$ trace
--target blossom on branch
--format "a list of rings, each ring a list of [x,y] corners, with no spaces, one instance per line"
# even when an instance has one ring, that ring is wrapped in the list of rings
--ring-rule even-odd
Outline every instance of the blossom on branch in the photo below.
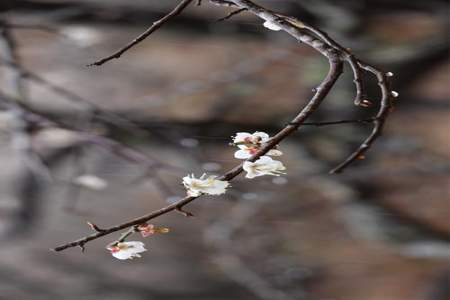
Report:
[[[274,160],[267,156],[263,156],[254,162],[247,161],[243,163],[243,168],[247,173],[245,177],[250,179],[253,178],[266,175],[279,176],[282,174],[286,174],[282,171],[286,170],[285,166],[279,161]]]
[[[128,242],[119,242],[113,245],[109,246],[107,248],[115,258],[122,260],[131,259],[138,257],[138,258],[142,256],[139,254],[148,250],[145,248],[145,244],[139,241],[132,241]]]
[[[196,197],[202,194],[213,195],[220,195],[225,193],[226,189],[229,185],[229,182],[216,179],[218,176],[208,176],[207,178],[205,173],[200,178],[196,178],[193,174],[183,177],[183,184],[187,190],[187,195]]]
[[[235,152],[234,157],[238,159],[247,159],[251,157],[259,151],[259,148],[251,148],[244,146],[239,146],[241,149]],[[275,156],[281,156],[282,154],[282,152],[280,150],[272,149],[268,151],[266,155]]]
[[[239,132],[233,139],[233,145],[235,145],[241,150],[235,151],[234,157],[238,159],[247,159],[251,157],[259,151],[262,146],[270,140],[269,134],[262,132],[256,132],[252,134],[245,132]],[[265,155],[276,156],[280,156],[283,154],[280,150],[272,149]]]
[[[170,229],[165,227],[158,227],[152,224],[149,224],[145,223],[138,226],[137,229],[141,234],[143,237],[147,237],[152,235],[155,234],[159,233],[163,234],[171,232],[170,231]]]
[[[235,145],[248,144],[256,145],[266,143],[270,138],[268,134],[263,132],[255,132],[252,134],[245,132],[238,132],[234,138],[233,139],[233,144]]]

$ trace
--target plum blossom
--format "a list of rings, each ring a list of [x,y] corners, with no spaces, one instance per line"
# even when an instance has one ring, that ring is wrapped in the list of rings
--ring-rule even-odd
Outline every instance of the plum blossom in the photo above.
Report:
[[[145,248],[145,244],[139,241],[132,241],[128,242],[119,242],[110,246],[107,247],[107,248],[115,258],[122,260],[131,259],[138,257],[138,258],[142,256],[139,254],[148,250]]]
[[[248,159],[259,151],[262,146],[270,140],[269,134],[262,132],[256,132],[252,134],[245,132],[238,132],[233,139],[233,145],[235,145],[241,150],[235,151],[234,157],[238,159]],[[272,149],[265,155],[276,156],[280,156],[283,154],[280,150]]]
[[[268,29],[275,31],[279,31],[283,29],[277,24],[271,21],[265,21],[263,25],[265,27]]]
[[[266,175],[279,176],[282,174],[286,174],[282,171],[286,170],[285,166],[279,161],[274,160],[267,156],[263,156],[254,162],[247,161],[243,163],[243,168],[247,173],[245,178],[253,178]]]
[[[143,237],[147,237],[152,235],[155,234],[160,233],[162,234],[167,233],[171,230],[169,228],[163,227],[158,227],[152,224],[145,223],[138,226],[137,229],[141,234]]]
[[[208,175],[204,174],[199,178],[195,178],[193,174],[183,177],[183,184],[187,190],[187,195],[195,197],[202,195],[200,194],[216,195],[220,195],[226,193],[226,189],[229,185],[229,182],[216,179],[218,176],[211,176],[205,177]]]
[[[247,159],[251,157],[258,152],[259,149],[257,148],[249,148],[244,146],[240,146],[241,149],[235,152],[234,157],[238,159]],[[275,156],[281,156],[282,154],[282,152],[280,150],[272,149],[266,153],[266,155]]]
[[[256,145],[266,143],[270,138],[268,134],[263,132],[255,132],[252,134],[245,132],[237,132],[233,140],[233,144],[238,145],[245,144],[249,144]]]

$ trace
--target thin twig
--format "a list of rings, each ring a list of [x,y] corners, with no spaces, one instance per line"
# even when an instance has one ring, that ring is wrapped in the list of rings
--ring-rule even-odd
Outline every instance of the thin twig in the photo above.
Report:
[[[86,66],[99,66],[113,59],[118,59],[123,54],[144,40],[154,32],[168,22],[173,18],[177,16],[186,9],[186,7],[194,0],[183,0],[170,12],[166,15],[157,21],[152,24],[148,29],[125,46],[120,49],[111,55],[89,64]]]
[[[215,21],[218,22],[219,22],[227,20],[243,12],[247,11],[247,9],[245,8],[240,8],[242,9],[238,9],[229,13],[229,14],[224,17],[223,17],[219,19]]]
[[[306,126],[317,126],[317,127],[333,125],[350,124],[362,124],[373,123],[375,119],[373,118],[368,118],[370,119],[366,119],[346,120],[333,121],[319,122],[305,122],[301,125]],[[292,125],[294,125],[296,124],[290,123],[288,124]]]

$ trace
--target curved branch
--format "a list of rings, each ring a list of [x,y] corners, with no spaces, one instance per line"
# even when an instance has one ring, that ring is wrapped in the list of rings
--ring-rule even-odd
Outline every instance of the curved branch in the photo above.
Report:
[[[248,0],[209,0],[214,4],[234,7],[249,12],[266,21],[275,24],[281,29],[289,34],[299,41],[308,45],[327,58],[330,68],[326,77],[316,89],[313,97],[292,121],[274,136],[254,155],[247,161],[255,161],[272,149],[290,135],[299,129],[321,104],[324,99],[330,92],[343,71],[344,62],[349,63],[353,70],[357,92],[356,101],[364,107],[362,79],[363,70],[376,75],[383,95],[379,112],[375,118],[369,120],[374,123],[374,130],[358,150],[353,153],[348,159],[331,172],[335,173],[341,171],[351,163],[367,151],[375,140],[380,135],[391,106],[391,91],[389,87],[388,76],[379,70],[356,59],[350,52],[331,39],[324,33],[296,19],[278,14],[264,8]],[[186,212],[182,208],[200,197],[187,196],[177,202],[145,215],[79,239],[59,246],[52,250],[61,251],[73,247],[79,247],[83,248],[86,243],[115,232],[129,228],[125,233],[125,237],[132,234],[136,226],[172,211]],[[243,172],[243,164],[240,164],[217,179],[230,181]],[[328,123],[337,124],[354,122],[347,120]]]
[[[330,60],[330,70],[327,76],[320,85],[312,99],[308,103],[292,121],[289,125],[288,125],[272,138],[270,142],[251,158],[250,161],[255,161],[277,145],[283,140],[298,129],[301,124],[314,112],[328,94],[339,77],[342,73],[342,62],[338,60]],[[80,239],[56,247],[51,250],[60,251],[73,247],[83,247],[88,242],[118,231],[138,225],[142,224],[150,220],[175,210],[181,210],[184,206],[200,197],[188,196],[177,202],[143,216],[121,224],[114,226]],[[243,172],[242,164],[222,175],[219,179],[230,181]]]
[[[382,133],[383,128],[387,118],[393,106],[392,100],[393,102],[392,92],[389,85],[388,76],[383,72],[370,65],[360,62],[359,61],[359,66],[365,70],[374,74],[377,78],[378,82],[382,95],[381,101],[380,108],[376,116],[373,121],[374,125],[372,132],[360,146],[357,150],[350,155],[346,160],[329,172],[332,173],[339,173],[349,165],[353,162],[358,159],[363,158],[364,154],[370,149],[374,142]]]

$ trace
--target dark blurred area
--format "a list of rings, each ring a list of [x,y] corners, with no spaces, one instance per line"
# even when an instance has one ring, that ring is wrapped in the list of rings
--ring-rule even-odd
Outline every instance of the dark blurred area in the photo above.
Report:
[[[327,60],[285,34],[264,29],[261,21],[245,13],[223,22],[215,22],[231,10],[204,3],[199,7],[192,5],[184,14],[116,61],[90,69],[85,65],[118,49],[172,8],[179,1],[121,0],[1,0],[0,5],[0,25],[8,24],[15,46],[16,59],[30,74],[20,92],[10,79],[17,75],[8,64],[0,63],[0,92],[12,94],[23,92],[32,106],[52,117],[106,135],[179,168],[150,174],[138,164],[127,162],[102,148],[76,143],[66,133],[50,128],[33,132],[30,142],[50,171],[49,179],[30,171],[17,152],[7,124],[12,116],[0,110],[0,299],[109,299],[199,299],[291,300],[450,300],[449,113],[449,1],[368,0],[364,1],[292,0],[254,0],[260,4],[318,26],[362,59],[394,73],[394,89],[401,94],[384,133],[365,158],[336,176],[327,172],[354,150],[370,131],[370,124],[304,128],[281,145],[289,175],[249,181],[239,177],[228,194],[217,198],[203,197],[188,207],[197,217],[189,219],[174,213],[156,219],[154,223],[170,227],[172,233],[145,241],[150,251],[134,261],[117,261],[104,248],[116,235],[87,244],[85,254],[74,248],[56,254],[48,248],[90,234],[86,220],[105,228],[159,208],[185,194],[180,179],[188,173],[222,173],[236,164],[229,138],[238,131],[264,131],[273,134],[291,120],[327,72]],[[354,86],[348,71],[311,121],[366,118],[375,111],[353,106]],[[106,122],[110,113],[136,122],[139,129],[120,122]],[[95,121],[90,103],[107,114]],[[369,84],[371,98],[379,97],[376,84]],[[3,62],[13,58],[6,56],[0,41],[0,57]]]

